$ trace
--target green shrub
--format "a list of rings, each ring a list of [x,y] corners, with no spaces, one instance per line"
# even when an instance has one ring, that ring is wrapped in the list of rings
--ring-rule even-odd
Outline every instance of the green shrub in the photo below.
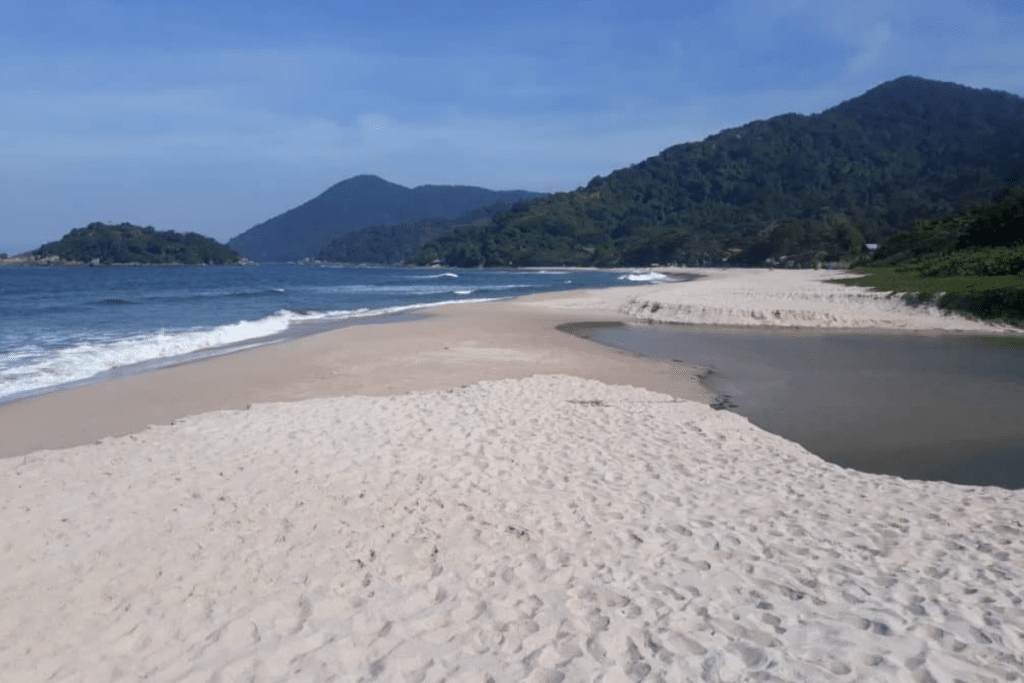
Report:
[[[938,304],[940,308],[957,311],[988,320],[1000,320],[1013,324],[1021,324],[1024,320],[1024,285],[993,289],[953,293],[949,293],[940,297]]]
[[[1000,276],[1005,275],[1024,275],[1024,245],[1013,247],[994,247],[957,251],[925,260],[919,266],[920,275],[931,277]]]

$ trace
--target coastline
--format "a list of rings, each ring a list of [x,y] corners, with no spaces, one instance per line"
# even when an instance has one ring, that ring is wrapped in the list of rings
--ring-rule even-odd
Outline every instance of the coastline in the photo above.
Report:
[[[103,371],[86,378],[17,393],[0,396],[0,406],[95,384],[99,384],[138,374],[145,374],[180,365],[185,365],[252,349],[286,342],[306,336],[313,335],[357,325],[386,324],[398,321],[419,319],[418,309],[392,312],[378,312],[363,316],[357,315],[347,318],[306,321],[291,325],[287,330],[263,336],[246,339],[175,356],[154,358]]]
[[[635,276],[603,271],[579,273],[513,271],[447,271],[424,269],[313,267],[272,263],[260,271],[206,268],[176,274],[174,268],[127,268],[106,274],[90,269],[56,268],[53,273],[4,279],[0,286],[11,295],[6,301],[13,332],[0,338],[0,404],[126,373],[141,372],[281,340],[345,325],[347,321],[448,304],[494,301],[526,292],[559,291],[576,287],[633,283],[615,282]],[[55,283],[65,279],[71,293],[65,301]],[[56,308],[47,295],[63,302]]]
[[[122,436],[193,415],[216,410],[243,409],[252,404],[355,394],[378,396],[412,391],[450,389],[481,380],[528,377],[539,372],[582,376],[614,384],[635,384],[682,398],[710,402],[714,396],[698,383],[703,369],[683,363],[644,358],[577,339],[555,329],[564,322],[589,322],[595,314],[607,322],[625,318],[613,311],[564,312],[532,305],[551,299],[572,299],[585,290],[573,290],[493,302],[444,305],[421,310],[422,320],[351,326],[145,372],[135,373],[0,404],[0,458],[23,456],[34,451],[83,445],[108,437]]]
[[[865,329],[886,319],[893,330],[973,330],[976,323],[896,308],[849,287],[850,300],[806,277],[740,273],[673,285],[560,292],[491,303],[439,307],[420,320],[347,328],[0,405],[4,456],[0,463],[0,509],[7,602],[0,616],[0,677],[29,682],[59,679],[319,681],[328,679],[545,681],[672,679],[796,681],[827,680],[1013,680],[1024,675],[1024,491],[903,480],[841,469],[727,411],[713,411],[698,366],[617,351],[562,332],[565,326],[695,316],[773,326],[796,321]]]

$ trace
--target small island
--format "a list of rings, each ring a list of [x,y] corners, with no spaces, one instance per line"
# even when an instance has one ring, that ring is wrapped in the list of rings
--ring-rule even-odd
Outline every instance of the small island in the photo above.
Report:
[[[213,239],[193,232],[159,231],[152,227],[142,227],[128,223],[113,225],[95,222],[81,228],[73,229],[60,240],[48,243],[26,255],[22,262],[27,264],[96,265],[223,265],[240,263],[239,253]]]

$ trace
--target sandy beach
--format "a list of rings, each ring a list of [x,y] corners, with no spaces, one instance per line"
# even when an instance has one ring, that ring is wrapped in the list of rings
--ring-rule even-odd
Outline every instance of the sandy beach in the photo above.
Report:
[[[827,282],[831,280],[856,280],[858,276],[850,271],[765,269],[714,269],[686,268],[673,271],[701,277],[685,288],[672,283],[651,285],[640,289],[620,288],[589,290],[581,296],[537,304],[569,310],[584,308],[619,312],[635,321],[688,324],[798,328],[871,329],[907,332],[958,332],[1021,335],[1024,329],[968,319],[962,316],[947,314],[933,305],[907,306],[897,294]]]
[[[560,323],[645,321],[1013,334],[1021,332],[908,306],[883,294],[827,283],[836,271],[692,271],[706,276],[693,282],[553,294],[485,304],[441,307],[420,321],[360,326],[0,405],[0,595],[0,680],[5,681],[746,681],[1014,681],[1024,676],[1024,492],[897,479],[842,469],[730,412],[712,410],[700,367],[622,353],[558,331]]]

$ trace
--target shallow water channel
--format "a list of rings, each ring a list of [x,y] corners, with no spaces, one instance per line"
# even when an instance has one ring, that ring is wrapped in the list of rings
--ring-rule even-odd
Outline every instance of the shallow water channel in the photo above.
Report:
[[[574,331],[592,340],[637,353],[693,363],[713,369],[706,382],[725,406],[763,428],[797,442],[829,462],[863,471],[902,477],[1024,489],[1024,339],[943,334],[939,335],[812,331],[759,330],[682,325],[613,325]]]

